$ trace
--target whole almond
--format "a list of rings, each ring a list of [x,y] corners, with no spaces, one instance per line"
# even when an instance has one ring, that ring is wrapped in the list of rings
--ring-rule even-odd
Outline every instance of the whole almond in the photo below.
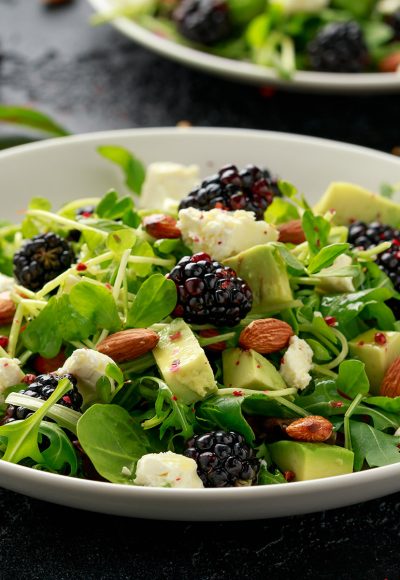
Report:
[[[400,356],[394,360],[394,361],[389,367],[384,376],[383,382],[380,387],[380,395],[389,397],[393,398],[399,396],[400,396]]]
[[[400,68],[400,51],[388,55],[381,60],[378,65],[380,71],[388,73],[393,72],[397,72]]]
[[[15,314],[16,308],[14,302],[11,300],[9,292],[2,292],[0,295],[0,326],[6,326],[12,323]]]
[[[153,237],[157,239],[161,239],[165,238],[170,239],[176,239],[181,236],[181,232],[177,226],[177,221],[171,216],[163,214],[154,214],[149,216],[144,217],[143,222],[144,227],[146,232]]]
[[[299,244],[304,242],[306,238],[303,230],[301,220],[294,220],[278,225],[279,236],[278,241],[285,243]]]
[[[159,340],[159,335],[154,331],[147,329],[128,329],[110,335],[97,345],[97,351],[107,355],[118,363],[126,362],[137,358],[151,351],[157,344]]]
[[[266,318],[253,321],[241,332],[239,339],[240,346],[245,349],[252,349],[261,354],[266,354],[276,352],[286,347],[293,333],[291,326],[285,322],[272,318]]]
[[[307,416],[294,421],[286,427],[286,434],[292,439],[305,442],[323,442],[327,440],[332,436],[333,426],[331,422],[322,416]]]

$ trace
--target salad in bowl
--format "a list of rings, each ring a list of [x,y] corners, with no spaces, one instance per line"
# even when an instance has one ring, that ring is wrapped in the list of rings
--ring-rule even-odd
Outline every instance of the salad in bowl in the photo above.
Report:
[[[55,210],[46,198],[33,198],[18,225],[3,223],[0,230],[0,460],[65,476],[137,486],[176,488],[212,488],[273,485],[331,477],[400,462],[400,294],[400,204],[350,183],[333,183],[313,208],[290,182],[279,179],[265,167],[226,165],[209,177],[200,177],[198,166],[156,161],[146,168],[131,152],[107,144],[99,152],[124,167],[126,183],[133,193],[122,197],[113,189],[100,198],[77,199]]]

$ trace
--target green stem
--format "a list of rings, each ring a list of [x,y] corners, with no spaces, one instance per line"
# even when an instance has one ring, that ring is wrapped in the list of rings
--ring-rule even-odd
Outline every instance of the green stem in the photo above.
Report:
[[[363,399],[363,394],[359,393],[354,399],[350,405],[345,413],[344,418],[344,424],[345,448],[351,451],[352,449],[351,437],[350,424],[350,417],[354,412],[359,403]]]
[[[275,391],[273,390],[268,391],[267,389],[263,391],[251,389],[222,388],[216,393],[219,396],[228,396],[226,395],[240,396],[263,395],[269,398],[279,398],[283,397],[297,394],[297,389],[293,388],[280,389]],[[240,395],[237,394],[240,393]]]
[[[8,352],[11,358],[15,357],[15,353],[20,331],[22,325],[22,321],[24,316],[24,304],[20,303],[17,308],[14,317],[9,337]]]
[[[347,340],[343,334],[335,328],[331,328],[332,332],[333,332],[340,342],[342,347],[341,351],[337,356],[337,357],[328,363],[321,365],[324,369],[329,370],[335,368],[348,356],[349,348]]]
[[[57,214],[42,210],[27,210],[26,215],[39,218],[46,222],[55,222],[67,228],[73,229],[81,231],[90,231],[95,233],[101,236],[105,239],[108,237],[108,233],[101,230],[85,224],[81,222],[75,221]]]
[[[200,337],[202,336],[197,337],[199,343],[202,347],[218,343],[222,341],[226,341],[235,338],[236,334],[235,332],[228,332],[230,333],[226,333],[211,337],[207,338]]]

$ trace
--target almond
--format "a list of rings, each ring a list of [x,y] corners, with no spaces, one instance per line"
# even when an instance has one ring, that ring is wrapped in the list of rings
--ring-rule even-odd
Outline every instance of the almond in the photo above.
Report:
[[[239,339],[240,346],[245,349],[252,349],[261,354],[266,354],[278,351],[286,347],[293,333],[293,331],[289,324],[280,320],[272,318],[266,318],[253,321],[241,332]]]
[[[16,308],[14,302],[11,300],[9,292],[2,292],[0,295],[0,326],[6,326],[12,323],[15,314]]]
[[[391,54],[383,58],[379,63],[379,71],[389,73],[392,72],[397,72],[400,68],[400,51]]]
[[[294,421],[286,427],[286,434],[292,439],[305,442],[322,442],[326,441],[332,436],[333,426],[331,422],[322,416],[308,416]]]
[[[278,225],[279,237],[278,241],[285,243],[299,244],[304,242],[306,238],[303,230],[301,220],[294,220]]]
[[[144,217],[143,222],[144,227],[147,233],[153,237],[157,239],[161,239],[165,238],[172,239],[176,239],[180,237],[181,233],[177,225],[177,221],[171,216],[163,214],[154,214],[149,216]]]
[[[389,397],[393,398],[399,396],[400,396],[400,356],[394,360],[394,361],[389,367],[384,376],[383,382],[380,387],[380,395]]]
[[[97,351],[107,355],[118,363],[129,361],[137,358],[151,351],[157,344],[159,340],[159,335],[154,331],[147,329],[130,329],[118,332],[111,335],[106,338],[97,345]]]

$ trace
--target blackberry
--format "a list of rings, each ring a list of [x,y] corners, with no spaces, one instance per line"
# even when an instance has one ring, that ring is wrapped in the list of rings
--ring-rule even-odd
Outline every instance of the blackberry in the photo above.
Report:
[[[352,21],[346,22],[337,22],[331,23],[323,27],[312,41],[308,44],[307,49],[311,68],[316,71],[329,72],[354,73],[364,71],[370,59],[361,28],[356,22]]]
[[[348,241],[352,246],[367,249],[386,241],[392,242],[391,247],[377,256],[376,262],[380,269],[384,271],[391,280],[396,291],[400,292],[400,230],[378,222],[374,222],[367,224],[361,221],[357,221],[350,225],[349,230]]]
[[[52,232],[44,234],[40,234],[27,241],[23,247],[14,254],[14,275],[18,282],[30,290],[37,291],[50,281],[69,268],[75,260],[74,254],[68,242]]]
[[[184,455],[195,460],[198,467],[197,471],[205,487],[229,487],[241,485],[251,485],[256,479],[259,463],[254,454],[253,449],[247,445],[243,436],[237,432],[213,431],[201,435],[197,435],[187,442]]]
[[[44,374],[36,377],[33,382],[29,385],[27,389],[19,391],[22,394],[35,398],[46,400],[51,396],[58,385],[60,380],[64,378],[68,378],[74,387],[64,395],[58,402],[56,403],[79,412],[81,411],[82,397],[77,389],[75,377],[69,374],[58,375],[52,374]],[[8,405],[2,424],[11,423],[16,420],[23,420],[32,415],[34,411],[21,406]]]
[[[387,16],[385,20],[386,20],[387,24],[393,29],[394,35],[393,39],[392,40],[396,41],[400,41],[400,9]]]
[[[220,169],[218,173],[205,179],[199,188],[193,190],[180,203],[178,210],[191,207],[201,210],[209,210],[215,208],[223,209],[228,211],[245,210],[254,212],[257,220],[263,220],[265,211],[272,202],[275,195],[279,194],[277,183],[267,170],[262,170],[253,165],[248,165],[241,171],[234,165],[227,165]]]
[[[217,326],[235,326],[245,317],[252,307],[252,293],[247,283],[237,276],[235,270],[224,266],[220,263],[212,260],[208,254],[199,253],[192,256],[184,256],[168,275],[177,287],[178,302],[171,316],[183,318],[186,322],[198,324],[208,323]]]
[[[231,27],[228,3],[224,0],[182,0],[173,13],[173,17],[177,25],[178,31],[185,37],[194,42],[206,45],[212,45],[228,37],[231,32]]]

